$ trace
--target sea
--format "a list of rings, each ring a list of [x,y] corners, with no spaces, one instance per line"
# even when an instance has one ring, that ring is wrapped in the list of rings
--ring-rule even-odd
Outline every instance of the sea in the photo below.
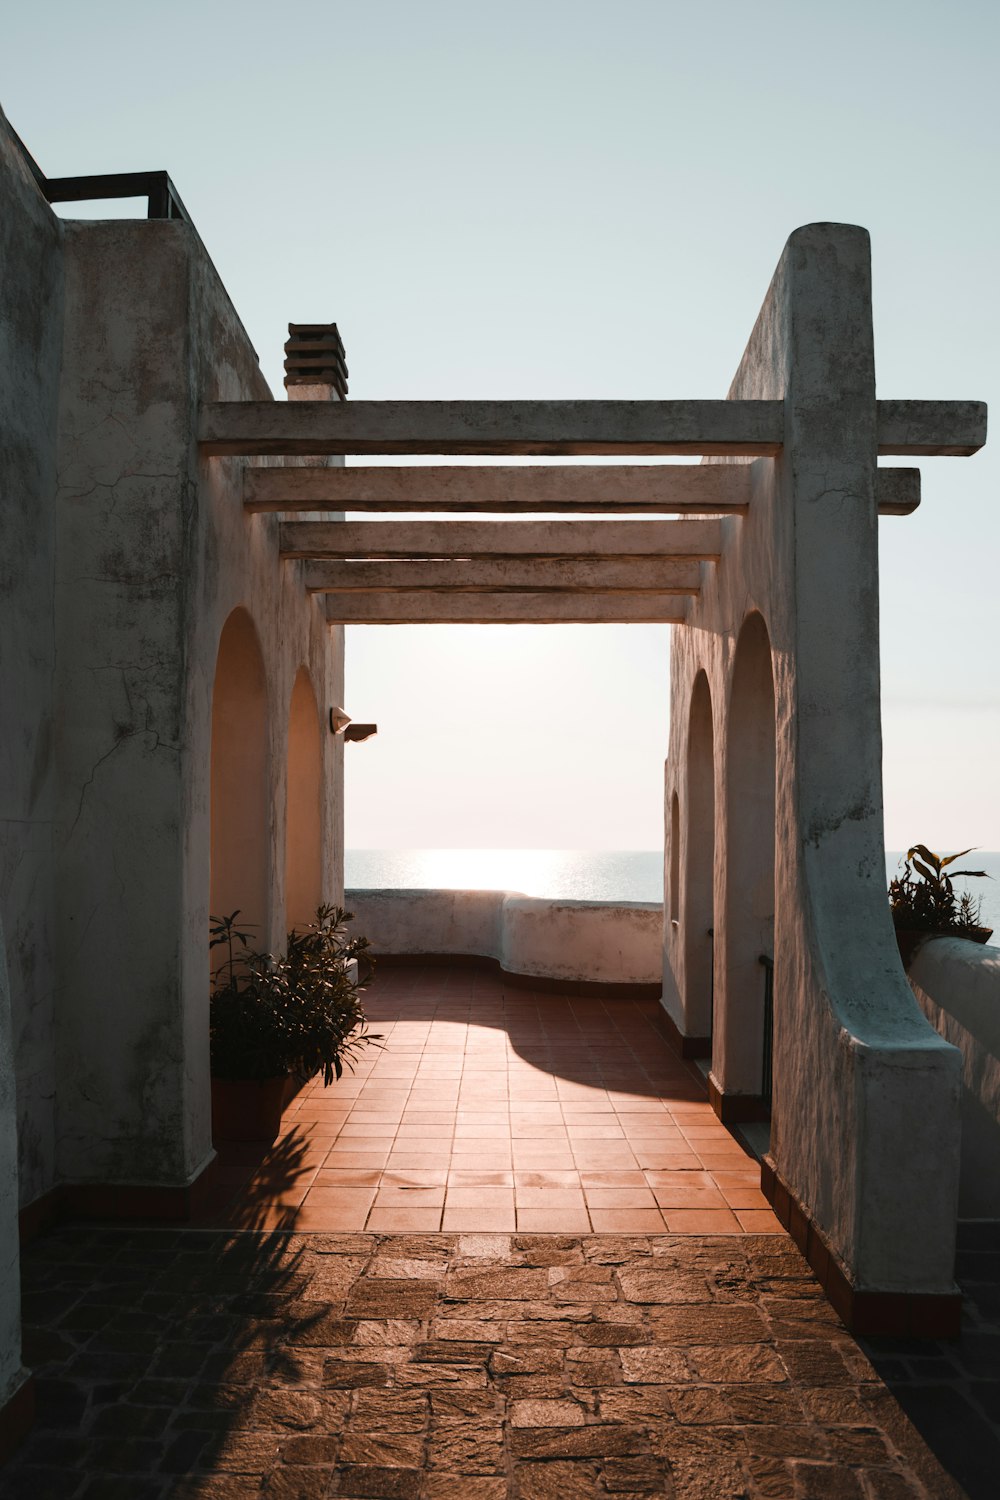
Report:
[[[663,855],[661,850],[427,849],[389,850],[347,849],[345,859],[345,884],[348,889],[410,888],[508,890],[531,896],[613,902],[631,901],[663,903]],[[958,863],[962,867],[986,870],[989,878],[955,882],[957,891],[968,889],[982,900],[981,923],[1000,933],[1000,852],[979,850]],[[902,851],[886,851],[887,882],[897,873]]]

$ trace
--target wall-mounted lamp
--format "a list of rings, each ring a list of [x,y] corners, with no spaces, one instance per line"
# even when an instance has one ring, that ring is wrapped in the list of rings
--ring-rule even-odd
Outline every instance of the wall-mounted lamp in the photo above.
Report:
[[[345,741],[362,742],[376,735],[378,731],[378,725],[372,723],[360,724],[353,723],[350,717],[338,705],[329,709],[329,720],[331,733],[335,735],[343,735]]]

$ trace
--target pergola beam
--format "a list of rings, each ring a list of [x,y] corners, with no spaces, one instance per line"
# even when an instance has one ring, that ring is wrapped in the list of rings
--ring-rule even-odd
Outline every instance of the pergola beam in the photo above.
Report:
[[[745,464],[592,465],[588,464],[534,466],[490,465],[324,468],[245,468],[243,479],[244,504],[247,510],[291,513],[324,509],[361,512],[493,512],[497,513],[649,511],[655,513],[745,513],[750,499],[750,466]]]
[[[686,619],[687,601],[662,594],[632,594],[588,592],[523,592],[466,593],[451,591],[420,590],[408,592],[326,594],[324,599],[328,623],[343,624],[481,623],[488,624],[605,623],[681,623]]]
[[[784,406],[778,401],[554,401],[445,401],[249,402],[209,403],[202,407],[199,441],[202,452],[209,455],[440,454],[473,455],[587,455],[616,454],[754,456],[772,455],[781,450]]]
[[[928,401],[878,400],[877,405],[877,451],[880,456],[971,456],[985,444],[987,433],[987,403],[979,401]]]
[[[649,455],[774,456],[783,442],[783,405],[780,401],[444,401],[248,402],[208,403],[202,407],[199,437],[200,450],[207,455],[317,456],[334,454],[579,455]],[[986,439],[986,406],[976,401],[891,401],[877,401],[878,451],[884,455],[967,455],[978,451]]]
[[[605,559],[662,557],[715,560],[721,555],[722,537],[721,522],[710,519],[684,519],[676,520],[525,521],[495,522],[467,521],[417,522],[293,522],[280,525],[280,550],[283,557],[344,559],[537,557]]]
[[[337,593],[433,590],[439,592],[577,592],[691,594],[699,592],[701,566],[698,562],[659,558],[636,558],[624,563],[590,559],[570,560],[552,558],[526,559],[451,560],[452,561],[316,562],[306,565],[303,584],[309,592]]]
[[[318,468],[244,468],[243,502],[247,512],[289,514],[322,510],[363,513],[558,513],[745,514],[750,505],[751,471],[750,464],[578,465],[564,466],[438,466]],[[877,470],[878,511],[883,515],[910,515],[920,504],[920,470],[894,467]]]

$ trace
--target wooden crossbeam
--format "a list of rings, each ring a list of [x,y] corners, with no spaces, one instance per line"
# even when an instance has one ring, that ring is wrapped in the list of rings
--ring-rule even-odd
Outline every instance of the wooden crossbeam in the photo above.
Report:
[[[578,465],[564,466],[440,466],[317,468],[244,468],[243,500],[247,512],[290,514],[320,510],[367,512],[570,513],[628,512],[658,514],[690,512],[744,514],[749,509],[751,470],[748,464]],[[877,471],[878,510],[883,515],[910,515],[920,504],[920,470],[913,468],[885,468]]]
[[[750,467],[744,464],[578,465],[362,467],[312,469],[246,467],[243,477],[243,499],[247,511],[289,513],[324,509],[361,512],[573,512],[648,511],[654,513],[745,513],[750,499]]]
[[[475,592],[550,592],[594,590],[607,593],[632,593],[649,592],[674,595],[693,594],[699,592],[701,564],[697,562],[667,558],[635,558],[623,563],[589,559],[571,560],[552,558],[522,559],[488,559],[438,561],[316,562],[308,564],[304,572],[304,585],[309,592],[338,593],[402,590],[410,592],[420,590]]]
[[[280,549],[282,557],[340,559],[539,557],[590,558],[665,557],[717,560],[721,553],[721,521],[709,519],[680,519],[676,520],[525,521],[495,522],[469,521],[416,522],[375,521],[353,522],[293,522],[280,525]]]
[[[202,452],[211,455],[438,454],[479,455],[588,454],[713,455],[747,456],[774,455],[782,446],[783,404],[775,401],[611,401],[440,401],[258,402],[208,403],[202,408],[199,441]]]
[[[593,592],[483,593],[419,591],[409,592],[325,594],[324,598],[327,621],[340,624],[474,623],[491,624],[606,623],[681,623],[686,619],[687,601],[660,594],[630,594]]]
[[[784,406],[779,401],[440,401],[394,402],[254,402],[208,403],[202,408],[198,443],[206,455],[452,454],[657,455],[773,456],[782,447]],[[986,439],[986,406],[980,401],[877,401],[878,451],[884,455],[967,455],[978,451]]]

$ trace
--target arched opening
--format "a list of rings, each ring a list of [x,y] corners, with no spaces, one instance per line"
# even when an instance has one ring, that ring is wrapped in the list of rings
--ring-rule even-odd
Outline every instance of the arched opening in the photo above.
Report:
[[[254,946],[267,947],[269,872],[269,768],[267,694],[264,664],[254,624],[245,609],[237,608],[227,619],[219,641],[212,703],[210,912],[219,917],[240,910],[239,927],[252,926]]]
[[[690,710],[687,755],[687,788],[683,918],[685,1009],[687,1033],[704,1037],[712,1034],[715,825],[714,746],[711,696],[705,672],[699,672],[694,685]]]
[[[724,1094],[762,1095],[770,1068],[770,1051],[765,1059],[765,1035],[769,1033],[766,998],[770,993],[770,972],[767,965],[774,957],[775,871],[775,703],[770,641],[763,618],[754,612],[745,622],[737,644],[730,702],[726,756],[726,879],[724,951],[713,1051],[713,1075]]]
[[[678,795],[675,790],[671,798],[669,866],[669,912],[671,921],[677,922],[679,918],[680,902],[680,816]]]
[[[290,702],[288,732],[285,871],[286,926],[302,928],[314,919],[322,898],[322,780],[320,723],[317,702],[308,670],[302,665],[296,676]]]

